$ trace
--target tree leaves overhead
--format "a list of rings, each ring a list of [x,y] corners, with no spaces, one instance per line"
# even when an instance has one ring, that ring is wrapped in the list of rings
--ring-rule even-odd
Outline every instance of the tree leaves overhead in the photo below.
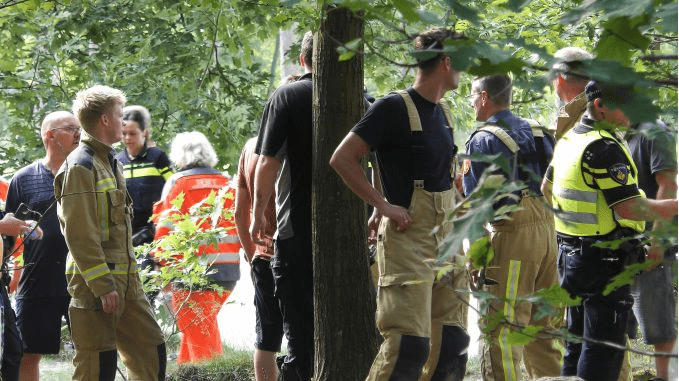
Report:
[[[39,153],[41,144],[34,130],[25,128],[25,122],[36,127],[47,112],[59,109],[70,109],[70,103],[77,91],[97,82],[122,89],[128,97],[128,104],[142,104],[151,110],[153,135],[161,148],[167,147],[171,138],[180,131],[199,130],[209,136],[219,155],[221,169],[235,163],[243,143],[258,127],[269,78],[267,61],[273,54],[273,40],[280,26],[289,25],[293,13],[289,9],[238,1],[184,1],[167,4],[153,0],[130,2],[86,2],[46,3],[42,6],[29,2],[3,9],[2,26],[14,25],[0,33],[0,43],[5,47],[0,54],[3,100],[10,116],[7,124],[12,127],[9,136],[25,135]],[[0,164],[4,168],[25,165],[20,163]]]

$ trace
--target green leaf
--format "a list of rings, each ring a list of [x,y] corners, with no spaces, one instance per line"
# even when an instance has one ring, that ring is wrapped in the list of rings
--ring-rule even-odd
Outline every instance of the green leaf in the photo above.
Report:
[[[468,251],[466,255],[472,263],[473,267],[476,269],[489,266],[494,256],[494,251],[490,242],[490,237],[486,235],[475,241],[471,244]]]
[[[529,4],[532,0],[508,0],[506,4],[507,8],[515,12],[518,12],[523,8]]]
[[[401,13],[405,20],[412,22],[420,21],[420,18],[413,5],[409,1],[405,0],[393,0],[392,3],[395,8]]]
[[[476,10],[466,6],[461,1],[455,0],[446,0],[445,2],[451,9],[453,14],[459,18],[468,20],[472,23],[475,24],[479,22],[478,12]]]
[[[550,305],[555,306],[560,306],[565,304],[567,306],[575,306],[580,305],[582,301],[580,297],[572,298],[569,293],[557,284],[554,284],[547,288],[539,290],[532,296],[526,299],[532,303],[545,302]]]
[[[659,30],[668,33],[676,33],[678,28],[678,24],[677,23],[678,19],[677,15],[678,11],[678,4],[676,1],[672,1],[667,4],[661,5],[663,6],[657,8],[654,16],[660,20],[658,27]]]
[[[570,12],[563,17],[562,21],[567,24],[575,23],[600,11],[604,20],[619,17],[634,17],[642,15],[649,12],[653,7],[654,0],[593,0],[586,1],[579,7]]]
[[[526,345],[530,343],[535,339],[535,335],[539,333],[544,327],[534,325],[530,325],[525,327],[518,331],[510,331],[507,336],[507,344],[512,345],[517,345],[522,346]]]
[[[626,17],[619,17],[608,21],[603,24],[604,30],[595,48],[598,59],[604,59],[617,60],[626,65],[630,65],[633,49],[644,51],[650,43],[650,39],[644,36],[638,28],[641,23],[639,17],[634,21]]]
[[[602,293],[605,297],[615,290],[622,286],[632,284],[636,275],[640,272],[653,265],[655,263],[652,261],[644,261],[646,262],[633,264],[626,267],[624,271],[617,275],[613,277],[609,283],[606,286]]]

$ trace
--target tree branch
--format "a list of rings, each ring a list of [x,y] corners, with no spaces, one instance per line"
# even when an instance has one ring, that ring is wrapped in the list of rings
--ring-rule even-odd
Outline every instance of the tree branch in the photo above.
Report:
[[[0,9],[3,9],[11,6],[16,5],[26,2],[30,0],[10,0],[0,3]]]
[[[644,55],[640,57],[640,59],[655,62],[662,60],[672,60],[676,61],[678,59],[678,55]]]
[[[586,337],[579,337],[584,342],[588,342],[616,349],[631,352],[637,354],[653,357],[673,357],[677,359],[678,355],[674,353],[660,352],[651,352],[630,347],[626,345],[621,345],[613,342]],[[565,339],[562,331],[550,329],[551,330],[543,329],[531,337],[536,339],[552,338]],[[521,324],[510,321],[504,315],[497,324],[505,325],[518,331],[528,328]],[[472,305],[463,298],[460,297],[463,303],[476,312],[480,316],[484,316],[479,309]],[[491,305],[489,307],[496,313],[499,311]],[[458,294],[465,291],[455,290]],[[472,295],[479,293],[477,292],[472,292]],[[494,299],[499,300],[496,296]]]

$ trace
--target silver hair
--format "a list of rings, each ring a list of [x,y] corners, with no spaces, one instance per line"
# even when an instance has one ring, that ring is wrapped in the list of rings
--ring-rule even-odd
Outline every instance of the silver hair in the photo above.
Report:
[[[171,144],[170,159],[179,170],[203,166],[210,167],[214,167],[218,161],[216,153],[213,147],[204,134],[197,131],[179,133],[174,139]]]
[[[555,52],[554,57],[556,60],[552,67],[552,71],[559,74],[567,81],[573,80],[577,82],[585,82],[589,81],[589,76],[582,72],[577,70],[573,64],[581,63],[584,61],[589,61],[593,59],[593,55],[583,49],[576,47],[566,47]]]

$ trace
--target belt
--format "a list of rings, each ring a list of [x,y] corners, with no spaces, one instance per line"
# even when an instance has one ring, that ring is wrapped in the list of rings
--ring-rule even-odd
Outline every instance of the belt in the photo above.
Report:
[[[557,233],[557,242],[559,243],[563,243],[569,245],[577,246],[581,244],[582,240],[581,237],[576,237],[572,236],[562,235],[559,233]]]

